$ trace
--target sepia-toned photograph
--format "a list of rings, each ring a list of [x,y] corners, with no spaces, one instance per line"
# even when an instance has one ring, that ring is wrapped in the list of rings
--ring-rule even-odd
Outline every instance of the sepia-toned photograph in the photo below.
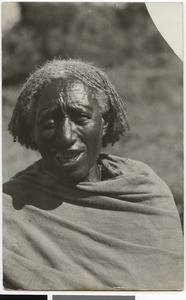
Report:
[[[146,3],[116,2],[3,2],[2,7],[2,96],[3,210],[3,290],[42,291],[178,291],[183,290],[183,109],[183,62],[157,28]],[[167,12],[173,5],[182,10],[182,3],[164,3],[164,7]]]

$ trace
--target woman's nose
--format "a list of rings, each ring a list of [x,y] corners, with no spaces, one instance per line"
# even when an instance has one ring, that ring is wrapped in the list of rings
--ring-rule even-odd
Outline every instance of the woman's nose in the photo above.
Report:
[[[76,135],[74,131],[74,127],[72,123],[69,119],[70,118],[65,118],[61,124],[60,124],[58,129],[57,136],[58,141],[63,147],[68,148],[75,143],[76,139]]]

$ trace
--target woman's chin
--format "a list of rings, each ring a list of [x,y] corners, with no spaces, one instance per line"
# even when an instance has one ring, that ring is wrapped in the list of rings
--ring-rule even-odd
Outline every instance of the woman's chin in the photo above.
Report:
[[[48,168],[51,173],[59,180],[62,182],[70,184],[77,184],[85,180],[88,175],[89,171],[85,169],[85,165],[80,168],[80,167],[75,168],[73,167],[73,163],[69,162],[71,163],[66,163],[61,165],[57,164],[51,166],[53,167]]]

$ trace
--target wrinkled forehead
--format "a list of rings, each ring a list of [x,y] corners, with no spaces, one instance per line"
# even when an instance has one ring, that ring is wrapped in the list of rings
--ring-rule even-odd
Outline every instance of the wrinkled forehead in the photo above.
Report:
[[[70,103],[75,104],[81,105],[86,104],[90,102],[90,91],[82,82],[77,80],[73,81],[68,81],[66,82],[60,79],[53,82],[52,82],[45,87],[44,88],[41,93],[39,97],[39,101],[38,105],[47,105],[62,102],[70,105]]]

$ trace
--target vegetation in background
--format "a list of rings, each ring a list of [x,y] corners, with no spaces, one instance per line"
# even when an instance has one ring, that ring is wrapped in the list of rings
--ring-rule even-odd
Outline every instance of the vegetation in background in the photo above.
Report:
[[[100,66],[108,68],[118,65],[125,64],[127,60],[132,59],[138,60],[155,65],[160,64],[165,61],[161,59],[162,53],[166,53],[168,49],[166,42],[161,38],[153,24],[143,3],[123,5],[122,3],[115,4],[114,7],[110,5],[97,5],[90,3],[29,3],[24,2],[19,3],[21,10],[21,19],[3,39],[3,84],[18,82],[25,79],[35,66],[46,60],[54,57],[71,58],[80,58],[84,60],[92,61]]]

